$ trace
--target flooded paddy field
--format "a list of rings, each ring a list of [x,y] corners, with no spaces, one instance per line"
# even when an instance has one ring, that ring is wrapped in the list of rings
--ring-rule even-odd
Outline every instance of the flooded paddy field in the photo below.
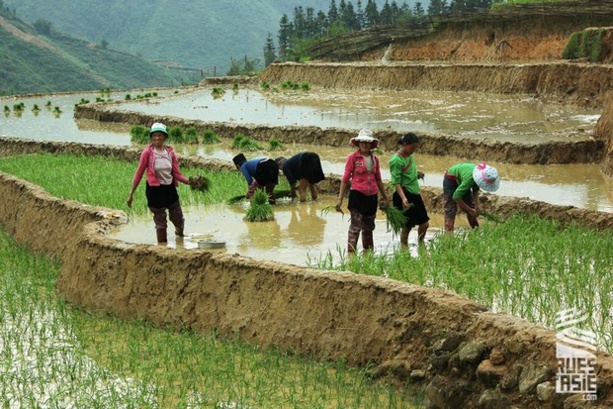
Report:
[[[261,93],[250,89],[229,90],[216,99],[209,88],[175,90],[159,90],[159,98],[119,103],[116,108],[196,119],[248,123],[294,124],[352,128],[369,127],[376,129],[391,128],[416,131],[422,130],[479,137],[524,140],[553,140],[563,138],[589,138],[599,116],[598,112],[566,106],[550,106],[528,98],[474,93],[424,92],[411,94],[407,91],[362,91],[345,95],[324,90]],[[74,104],[82,99],[95,100],[98,93],[81,93],[18,98],[1,97],[0,103],[12,109],[0,117],[0,136],[45,141],[73,142],[122,146],[132,146],[128,125],[73,119]],[[548,165],[515,165],[491,162],[501,173],[503,182],[497,193],[501,195],[523,197],[555,204],[575,206],[592,210],[613,211],[613,188],[596,164]],[[248,153],[248,155],[285,156],[304,150],[311,150],[320,153],[325,174],[342,174],[345,158],[353,150],[348,142],[346,149],[309,145],[285,145],[282,151]],[[417,163],[426,175],[424,185],[440,186],[443,173],[449,166],[463,160],[452,156],[421,155],[418,150],[416,157]],[[175,147],[179,153],[229,161],[237,152],[231,148],[230,140],[216,145]],[[385,165],[393,152],[380,152],[385,179],[390,175]],[[23,101],[26,107],[21,113],[13,112],[12,105]],[[124,102],[125,92],[115,92],[109,99]],[[52,107],[60,106],[63,112],[59,116],[45,106],[49,100]],[[34,104],[42,108],[37,114],[31,110]]]

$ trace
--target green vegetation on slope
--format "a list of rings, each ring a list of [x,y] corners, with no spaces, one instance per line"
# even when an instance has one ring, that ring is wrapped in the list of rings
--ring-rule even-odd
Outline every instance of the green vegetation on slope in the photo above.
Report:
[[[24,93],[94,90],[103,88],[124,89],[147,87],[184,85],[190,82],[177,76],[164,68],[138,57],[85,42],[54,31],[50,32],[48,36],[39,36],[32,27],[20,21],[4,8],[0,7],[0,44],[0,95]]]

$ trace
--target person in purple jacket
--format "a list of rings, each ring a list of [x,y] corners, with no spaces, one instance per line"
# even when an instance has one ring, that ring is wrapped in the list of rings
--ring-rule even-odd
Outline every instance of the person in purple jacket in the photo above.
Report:
[[[482,189],[488,192],[495,192],[499,187],[500,179],[497,169],[484,163],[475,164],[473,163],[460,163],[450,167],[445,173],[443,181],[443,200],[445,224],[445,230],[447,234],[452,234],[454,230],[455,219],[458,207],[466,213],[468,222],[472,229],[479,226],[477,218],[479,214],[479,191]]]
[[[348,251],[350,255],[355,253],[360,233],[362,234],[362,246],[364,251],[374,249],[373,232],[375,228],[375,219],[378,206],[378,195],[380,191],[382,198],[382,207],[388,206],[389,202],[381,176],[379,158],[371,151],[377,148],[379,141],[375,139],[371,130],[361,129],[357,137],[351,138],[351,143],[358,148],[354,153],[348,156],[341,181],[340,190],[335,210],[340,211],[347,188],[350,186],[348,202],[348,209],[351,215],[348,237]]]
[[[180,172],[176,155],[173,149],[166,145],[168,134],[166,126],[161,123],[154,123],[150,129],[150,135],[151,143],[141,152],[139,164],[134,176],[130,192],[126,202],[128,206],[132,206],[134,193],[146,171],[146,192],[147,204],[153,216],[158,244],[165,244],[167,240],[167,210],[171,221],[175,227],[176,237],[184,237],[184,217],[176,188],[179,182],[189,184],[189,180]]]

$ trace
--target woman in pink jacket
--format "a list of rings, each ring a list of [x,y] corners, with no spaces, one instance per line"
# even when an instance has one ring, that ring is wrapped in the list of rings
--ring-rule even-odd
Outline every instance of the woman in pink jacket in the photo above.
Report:
[[[133,195],[146,171],[146,192],[147,204],[153,215],[153,220],[155,224],[157,240],[158,244],[165,244],[167,240],[167,216],[166,211],[168,210],[170,220],[175,227],[176,237],[184,237],[184,218],[176,187],[179,182],[189,184],[189,180],[180,172],[176,155],[173,149],[165,144],[168,137],[168,133],[165,125],[161,123],[154,123],[150,130],[151,143],[141,154],[139,164],[135,174],[127,201],[127,205],[131,207],[133,200]]]
[[[367,129],[361,129],[357,137],[351,138],[351,143],[358,148],[355,153],[348,156],[341,182],[339,195],[336,207],[336,211],[341,211],[341,206],[348,186],[350,186],[348,206],[351,216],[348,237],[348,251],[350,255],[355,253],[360,233],[362,234],[362,244],[363,250],[370,250],[374,249],[373,233],[375,226],[375,218],[378,206],[378,191],[382,197],[382,206],[388,206],[388,198],[381,176],[379,158],[370,151],[377,148],[379,141],[373,137],[373,132]]]

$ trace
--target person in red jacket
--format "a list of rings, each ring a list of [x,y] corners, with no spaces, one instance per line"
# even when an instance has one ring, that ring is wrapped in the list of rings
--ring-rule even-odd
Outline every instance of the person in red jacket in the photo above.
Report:
[[[146,192],[147,204],[153,216],[158,244],[165,244],[167,240],[167,213],[175,228],[176,237],[184,237],[184,217],[176,188],[179,182],[189,184],[189,180],[180,172],[176,155],[173,149],[166,145],[168,134],[165,124],[155,122],[150,129],[151,144],[145,148],[141,154],[139,164],[134,176],[130,192],[126,202],[128,206],[132,206],[134,193],[146,171]]]
[[[375,219],[378,206],[378,195],[380,191],[382,198],[382,207],[388,206],[389,202],[381,176],[379,158],[371,151],[377,148],[379,141],[375,139],[371,130],[361,129],[357,137],[351,138],[351,143],[358,148],[354,153],[348,156],[341,181],[340,190],[335,210],[340,211],[347,187],[350,186],[348,206],[351,216],[348,237],[348,251],[350,255],[356,252],[357,243],[361,232],[363,250],[372,250],[374,247],[373,232],[375,228]]]

